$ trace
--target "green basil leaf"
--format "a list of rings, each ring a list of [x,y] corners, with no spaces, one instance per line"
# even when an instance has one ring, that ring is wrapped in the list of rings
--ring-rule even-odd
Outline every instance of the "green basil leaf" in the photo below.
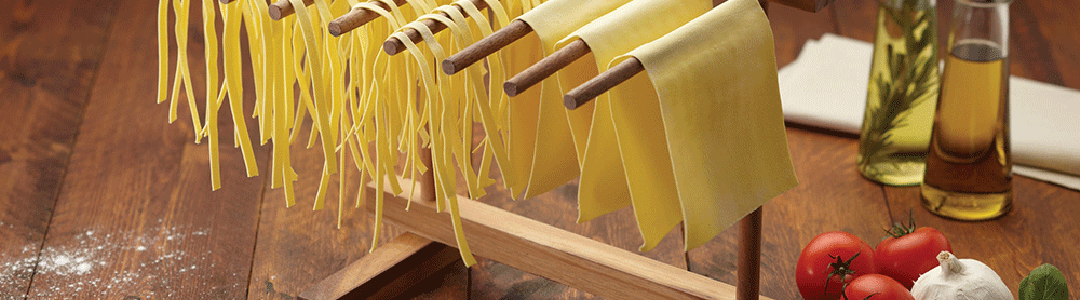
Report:
[[[1021,282],[1019,288],[1019,300],[1069,300],[1069,292],[1065,277],[1057,268],[1045,262],[1044,264],[1030,272]]]

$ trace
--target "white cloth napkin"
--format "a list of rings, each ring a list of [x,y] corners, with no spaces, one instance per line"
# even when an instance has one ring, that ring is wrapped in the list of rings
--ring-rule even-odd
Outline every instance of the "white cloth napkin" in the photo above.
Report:
[[[864,111],[873,44],[826,33],[820,40],[807,42],[796,60],[778,71],[785,119],[790,122],[825,128],[856,134],[860,132]],[[1080,190],[1080,139],[1080,91],[1012,76],[1010,80],[1011,147],[1015,173],[1055,183],[1068,188]]]

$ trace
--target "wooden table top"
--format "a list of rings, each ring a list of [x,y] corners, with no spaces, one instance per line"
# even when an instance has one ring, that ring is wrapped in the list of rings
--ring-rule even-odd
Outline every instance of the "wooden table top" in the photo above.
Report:
[[[168,106],[155,104],[156,72],[156,1],[46,0],[0,2],[0,299],[265,299],[290,299],[309,286],[367,253],[371,223],[364,209],[345,208],[342,229],[335,229],[336,203],[316,212],[307,208],[316,190],[321,154],[295,149],[293,159],[302,179],[297,185],[300,205],[286,210],[280,190],[268,189],[267,176],[246,178],[239,151],[221,147],[223,189],[211,193],[205,145],[194,144],[190,121],[182,117],[174,124],[166,124]],[[1015,293],[1021,277],[1042,263],[1052,263],[1067,275],[1072,295],[1080,295],[1080,193],[1017,175],[1014,181],[1014,212],[997,220],[971,223],[937,219],[918,206],[918,188],[882,187],[859,176],[855,167],[857,141],[852,137],[792,126],[787,133],[800,185],[764,206],[762,294],[775,299],[799,299],[793,273],[799,250],[818,233],[835,230],[848,231],[875,245],[887,224],[905,219],[911,206],[919,223],[945,232],[958,256],[979,259],[994,268]],[[1080,89],[1080,26],[1074,25],[1080,12],[1079,1],[1019,1],[1012,3],[1011,72],[1017,76]],[[474,268],[453,265],[408,296],[420,299],[579,299],[593,296],[483,258]],[[780,66],[793,61],[803,43],[828,31],[870,42],[876,14],[875,1],[839,0],[815,15],[774,4],[770,12]],[[574,182],[535,199],[514,202],[498,190],[481,201],[632,251],[641,243],[628,209],[582,224],[575,223]],[[646,256],[732,284],[735,280],[736,229],[732,228],[699,249],[684,252],[677,231]],[[201,66],[201,24],[192,21],[192,66]],[[939,1],[939,24],[947,27],[952,1]],[[257,153],[264,174],[270,146],[262,146]],[[346,181],[347,200],[355,196],[359,181]],[[205,81],[196,67],[193,81]],[[229,118],[221,118],[219,126],[231,126]]]

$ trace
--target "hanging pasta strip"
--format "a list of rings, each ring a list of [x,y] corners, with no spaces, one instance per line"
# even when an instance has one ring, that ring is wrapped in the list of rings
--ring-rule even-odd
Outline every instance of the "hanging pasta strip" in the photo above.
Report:
[[[341,228],[343,212],[345,208],[346,182],[346,176],[348,169],[346,166],[346,160],[351,158],[355,166],[359,169],[358,153],[354,152],[348,152],[353,148],[348,146],[356,128],[353,124],[352,115],[352,104],[355,100],[354,81],[350,80],[345,80],[344,75],[341,79],[345,85],[339,110],[341,115],[339,126],[340,141],[338,146],[339,152],[338,204],[337,225],[337,229]],[[341,46],[339,55],[344,58],[348,58],[353,52],[355,45],[352,38],[346,38],[341,40]],[[355,76],[356,72],[352,61],[343,58],[342,63],[343,72],[347,72],[351,76]],[[336,4],[343,3],[343,0],[335,3]]]
[[[202,0],[202,10],[204,25],[204,29],[206,73],[206,123],[203,128],[208,139],[208,154],[210,167],[212,190],[218,190],[221,186],[219,155],[219,147],[217,121],[217,115],[219,107],[218,97],[219,93],[218,68],[218,43],[215,25],[217,13],[214,4],[215,0]]]
[[[278,89],[278,94],[275,107],[275,132],[274,141],[275,147],[279,144],[283,144],[282,152],[277,154],[281,161],[282,185],[285,194],[286,206],[295,205],[295,192],[293,188],[293,183],[296,179],[295,171],[291,164],[290,148],[292,144],[292,138],[288,130],[295,127],[295,107],[293,99],[293,86],[296,82],[294,47],[293,41],[296,18],[291,15],[279,20],[281,24],[280,28],[281,32],[274,36],[279,40],[275,42],[280,48],[281,63],[275,66],[279,75],[281,84]]]
[[[182,77],[182,70],[181,57],[182,53],[186,54],[186,42],[186,37],[180,38],[181,29],[180,24],[186,24],[187,14],[181,12],[181,0],[174,0],[173,5],[173,10],[176,17],[174,24],[174,32],[178,50],[173,78],[174,79],[171,88],[172,92],[169,98],[170,106],[169,104],[168,121],[171,125],[177,118],[179,92],[179,88]],[[182,39],[185,41],[184,43],[180,43]]]
[[[350,144],[351,150],[356,154],[355,144],[360,144],[362,149],[367,149],[367,137],[364,133],[365,123],[365,114],[368,114],[366,110],[368,106],[370,97],[377,92],[372,81],[374,78],[374,59],[372,64],[368,64],[368,52],[364,51],[363,47],[360,47],[353,56],[352,60],[360,60],[360,74],[352,79],[360,89],[360,95],[356,99],[356,104],[352,106],[353,126],[356,127],[353,132],[356,136]],[[366,29],[352,31],[354,38],[358,39],[363,43],[367,37],[367,33],[378,24],[373,22],[368,24]],[[366,160],[362,161],[357,160],[357,168],[361,169],[362,176],[365,170],[369,172],[372,167],[367,167],[369,164]],[[361,153],[364,159],[371,158],[365,153]],[[361,187],[362,193],[365,187]],[[363,175],[360,180],[363,182]],[[360,32],[365,32],[362,36]],[[355,58],[360,55],[360,59]],[[357,205],[361,204],[357,201]]]
[[[414,10],[421,14],[425,12],[428,12],[434,9],[435,7],[434,3],[430,1],[418,0],[406,0],[407,3],[414,8]]]
[[[432,152],[432,164],[434,171],[437,199],[445,199],[452,195],[456,195],[454,190],[455,184],[453,166],[450,157],[450,145],[446,141],[447,130],[453,127],[446,126],[446,104],[445,97],[450,93],[448,84],[436,84],[434,73],[431,70],[431,61],[426,60],[420,49],[413,44],[414,49],[408,50],[416,59],[420,69],[424,84],[424,89],[428,97],[428,105],[432,112],[428,121],[431,137],[430,148]],[[432,33],[424,24],[413,22],[402,28],[415,28],[422,35],[436,59],[445,58],[444,52],[440,44],[435,41]],[[437,211],[441,212],[444,208],[442,201],[437,201],[436,206]],[[400,39],[404,32],[398,31],[391,35]],[[440,82],[446,82],[446,78],[440,77]]]
[[[530,11],[535,5],[533,4],[535,4],[533,0],[518,0],[521,5],[523,12],[525,12]]]
[[[378,0],[391,9],[388,12],[394,16],[394,22],[390,23],[392,28],[399,28],[405,24],[403,23],[410,19],[405,17],[402,12],[396,4],[391,0]],[[370,4],[368,3],[361,3],[364,4]],[[414,9],[418,9],[415,6]]]
[[[293,135],[299,126],[294,120],[303,118],[298,116],[301,105],[300,99],[294,99],[295,92],[294,87],[298,79],[296,64],[297,58],[297,48],[294,42],[296,34],[296,17],[291,15],[282,19],[283,23],[281,37],[279,44],[282,51],[281,55],[282,63],[280,67],[284,77],[284,90],[280,100],[284,102],[285,108],[285,115],[279,120],[285,128],[280,137],[286,145],[292,146],[294,140]],[[291,163],[291,154],[290,148],[285,148],[283,153],[285,178],[283,184],[287,203],[295,203],[295,192],[292,185],[297,179],[297,175]]]
[[[239,3],[243,17],[242,22],[247,38],[247,47],[249,51],[249,64],[251,67],[254,84],[253,88],[256,96],[251,116],[253,119],[260,115],[261,111],[259,103],[260,103],[261,88],[264,86],[262,67],[263,59],[262,55],[263,53],[259,37],[263,36],[261,27],[257,21],[257,13],[252,12],[254,4],[250,3],[251,0],[233,1]],[[262,128],[256,128],[258,131]],[[262,127],[258,125],[255,127]]]
[[[433,106],[429,127],[433,128],[431,142],[432,158],[436,186],[439,190],[437,208],[437,212],[442,212],[446,209],[443,200],[456,195],[456,171],[452,159],[453,145],[450,141],[456,140],[451,136],[456,128],[453,124],[455,114],[451,113],[452,107],[449,98],[449,84],[440,84],[449,81],[444,79],[435,81],[438,88],[437,98],[432,100]]]
[[[509,129],[503,126],[496,117],[506,109],[508,98],[499,88],[489,88],[487,101],[479,101],[477,106],[486,134],[487,143],[500,167],[509,164],[505,141],[502,134]],[[486,57],[488,65],[489,82],[504,82],[506,77],[500,51]],[[510,20],[505,10],[498,0],[485,0],[499,22],[496,26],[505,26],[509,24]],[[482,14],[478,14],[479,18],[473,17],[474,21],[485,37],[492,33],[487,19]],[[476,7],[469,0],[460,0],[460,4],[471,15],[475,14],[471,9]],[[480,178],[487,178],[486,173],[489,169],[482,163],[481,171],[484,175]]]
[[[499,24],[496,24],[497,28],[502,28],[500,27],[506,26],[511,23],[511,18],[507,15],[507,11],[501,3],[497,0],[484,0],[487,4],[489,8],[494,14]],[[479,26],[483,27],[488,25],[487,24]],[[485,34],[486,36],[490,34]]]
[[[406,156],[405,166],[403,169],[403,174],[410,174],[409,178],[418,179],[421,173],[420,169],[426,169],[419,156],[420,152],[417,135],[419,118],[418,101],[420,101],[418,93],[409,93],[405,103],[407,107],[403,110],[406,112],[405,120],[408,131],[402,137],[402,146],[405,148],[401,150]],[[415,84],[419,79],[415,77],[415,73],[413,68],[406,68],[405,82],[409,83],[419,91],[419,85]],[[409,199],[413,198],[419,188],[419,184],[413,184],[409,192]],[[411,200],[406,206],[407,210],[411,205]]]
[[[385,149],[388,153],[395,149],[404,153],[405,160],[404,165],[414,168],[413,172],[419,160],[418,152],[408,150],[415,147],[415,140],[421,129],[417,124],[418,117],[415,106],[417,88],[417,84],[412,77],[416,74],[419,66],[412,65],[404,58],[388,57],[392,67],[387,69],[387,75],[394,76],[385,83],[392,86],[392,93],[389,99],[396,100],[386,102],[387,113],[388,135],[391,141],[398,142],[397,146],[389,145],[390,149]],[[391,13],[405,16],[409,18],[424,13],[423,8],[433,6],[432,2],[427,0],[411,1],[412,11],[390,5],[392,1],[388,0],[381,0],[391,8]],[[394,173],[394,168],[397,164],[398,155],[379,157],[383,160],[380,164],[385,168],[387,173]],[[396,181],[390,181],[391,188],[396,192],[402,190]],[[414,188],[410,194],[415,192]],[[400,21],[405,19],[396,19]]]
[[[225,75],[225,81],[230,101],[230,109],[234,126],[233,132],[234,136],[234,148],[238,146],[243,154],[247,177],[258,176],[257,164],[248,134],[247,128],[243,112],[243,80],[240,40],[240,28],[242,20],[241,1],[235,1],[230,3],[221,5],[225,28],[222,36],[223,44]]]
[[[167,23],[168,17],[167,13],[169,0],[159,0],[157,25],[158,33],[158,62],[159,62],[157,103],[161,103],[167,99],[168,89],[168,83],[167,79],[168,75],[168,36]]]
[[[488,157],[492,155],[492,151],[484,151],[481,157],[481,163],[478,167],[473,165],[472,154],[480,149],[487,149],[478,146],[476,151],[472,149],[473,135],[473,124],[479,112],[479,106],[481,102],[488,102],[488,90],[483,79],[484,67],[480,64],[474,64],[467,69],[464,79],[466,92],[463,96],[466,100],[462,108],[465,116],[462,125],[462,155],[468,163],[462,167],[462,172],[468,175],[470,182],[470,198],[477,199],[486,194],[485,188],[496,182],[489,178],[487,170],[488,166],[484,161],[491,161]],[[448,13],[459,25],[461,33],[453,32],[457,42],[457,46],[454,52],[460,51],[477,40],[472,36],[483,36],[491,33],[487,19],[470,0],[462,0],[454,3],[471,16],[475,16],[474,23],[480,24],[475,29],[469,26],[469,22],[458,10],[449,5],[445,6],[453,11]],[[480,117],[482,123],[484,118]]]
[[[366,122],[371,122],[371,118],[366,119],[362,117],[357,120],[356,129],[354,132],[355,136],[349,146],[353,153],[360,152],[360,157],[353,157],[359,162],[361,174],[360,177],[361,182],[365,182],[365,176],[370,172],[374,172],[375,168],[371,160],[365,158],[374,158],[368,153],[369,135],[365,134],[365,130],[369,131],[373,130],[372,126],[367,126]],[[375,88],[369,88],[361,99],[362,102],[377,96]],[[366,189],[365,185],[361,185],[358,193],[358,197],[355,206],[359,207],[363,198]],[[376,228],[380,228],[382,225],[376,224]],[[360,112],[361,115],[367,114],[364,112]],[[363,110],[366,108],[361,108],[357,110]],[[366,104],[362,107],[368,107]]]
[[[414,84],[407,81],[407,79],[410,74],[408,67],[398,62],[398,66],[405,66],[402,68],[396,68],[389,70],[394,79],[390,81],[394,88],[394,101],[389,101],[386,103],[387,107],[387,129],[392,140],[392,146],[395,151],[401,151],[400,145],[403,145],[403,130],[404,120],[408,119],[402,114],[406,113],[405,109],[402,107],[407,100],[415,90]],[[398,61],[392,57],[387,59]]]
[[[331,174],[336,172],[336,158],[333,152],[335,148],[334,141],[327,133],[331,126],[324,109],[318,104],[326,98],[327,93],[321,83],[325,82],[320,61],[316,56],[319,52],[316,42],[316,36],[314,30],[311,25],[311,20],[306,7],[302,4],[302,0],[289,0],[294,6],[297,19],[301,26],[301,31],[306,42],[307,64],[311,66],[312,78],[310,83],[313,88],[313,100],[314,106],[309,108],[313,110],[310,114],[320,130],[319,129],[323,147],[326,171]]]
[[[311,75],[310,80],[302,85],[312,84],[314,95],[311,100],[309,110],[317,126],[313,126],[309,141],[309,148],[314,141],[316,129],[324,151],[324,161],[320,179],[319,188],[312,208],[316,210],[323,208],[325,198],[329,183],[330,176],[336,172],[337,166],[335,153],[336,145],[336,126],[331,119],[330,104],[325,102],[333,100],[328,98],[327,83],[325,79],[332,76],[326,70],[333,67],[327,63],[326,56],[317,45],[319,34],[313,30],[314,24],[321,24],[309,14],[307,7],[297,7],[295,14],[298,18],[306,45],[307,60],[305,65]]]
[[[271,35],[265,31],[261,17],[264,10],[259,10],[258,5],[258,0],[242,1],[245,29],[247,33],[249,54],[255,85],[254,87],[256,96],[251,118],[257,118],[260,145],[264,145],[268,138],[264,122],[266,118],[260,118],[264,113],[266,109],[265,102],[267,81],[265,65],[266,57],[266,50],[265,39],[259,38]]]
[[[371,72],[364,73],[375,75],[370,78],[363,78],[361,84],[367,91],[358,104],[359,116],[355,139],[362,157],[373,157],[378,160],[379,153],[385,151],[380,142],[381,138],[379,134],[381,127],[379,123],[383,118],[379,117],[380,100],[384,97],[380,92],[378,74],[387,75],[384,71],[389,64],[386,59],[380,59],[381,51],[368,51],[364,57],[364,66],[372,68]],[[368,24],[364,30],[368,31],[368,38],[375,35],[371,33],[387,30],[381,24],[397,24],[397,20],[391,12],[387,11],[376,5],[363,2],[354,5],[354,9],[362,7],[382,15],[382,19]],[[373,252],[378,243],[378,239],[381,234],[383,201],[384,193],[375,191],[375,218],[372,239],[372,247],[368,250]],[[365,169],[371,175],[377,189],[382,190],[384,186],[385,168],[378,164],[373,165],[367,158],[363,160],[365,168],[361,173],[361,179],[364,179]],[[368,142],[374,140],[376,144],[375,157],[368,154]],[[362,187],[358,196],[362,197],[364,192]],[[394,4],[387,7],[396,7]],[[359,197],[357,206],[359,206]]]
[[[470,105],[471,98],[468,94],[470,77],[451,77],[439,71],[442,86],[449,86],[450,90],[448,94],[444,94],[444,99],[449,98],[448,102],[453,109],[449,113],[451,123],[445,125],[444,130],[452,134],[448,136],[445,142],[449,143],[452,153],[457,159],[458,167],[465,178],[470,192],[470,197],[478,198],[484,192],[478,185],[472,165],[471,148],[472,121]],[[420,17],[424,19],[429,18],[441,22],[449,27],[457,45],[467,45],[471,40],[471,34],[464,16],[454,6],[439,6],[436,11],[445,13],[451,17],[447,18],[439,14],[431,14]],[[436,57],[435,61],[443,61],[446,56]],[[456,201],[456,197],[451,197],[450,201]]]
[[[419,136],[428,146],[429,150],[433,153],[432,160],[433,169],[429,170],[438,178],[441,178],[444,169],[442,166],[442,155],[435,155],[439,148],[435,147],[442,145],[440,138],[441,130],[438,121],[429,120],[425,123],[429,124],[427,130],[431,135],[425,135],[423,131],[418,131]],[[439,95],[438,91],[432,88],[435,82],[428,64],[418,65],[424,93],[422,95],[425,102],[424,111],[432,111],[437,110]],[[436,199],[440,199],[445,192],[442,180],[436,180]],[[417,52],[418,63],[424,61],[422,53]],[[440,212],[443,207],[441,202],[435,204]],[[438,118],[433,114],[429,113],[425,115],[430,118]],[[425,114],[421,113],[420,118],[424,118]]]
[[[355,115],[355,106],[357,102],[357,97],[362,88],[357,84],[363,82],[355,78],[364,75],[360,74],[360,64],[363,59],[354,59],[354,57],[358,57],[362,58],[361,50],[355,34],[345,35],[345,47],[342,48],[343,64],[349,79],[345,81],[345,86],[344,101],[342,109],[342,116],[343,120],[348,120],[350,124],[355,124],[356,120]],[[342,137],[341,148],[350,138],[350,134],[342,133]],[[349,128],[348,131],[354,131],[354,128]]]
[[[342,215],[345,205],[345,183],[347,170],[346,165],[346,156],[348,151],[348,147],[340,147],[338,173],[338,183],[339,187],[338,194],[337,229],[341,229]],[[346,116],[343,113],[340,124],[340,132],[342,135],[342,142],[341,146],[344,146],[347,142],[347,132],[350,126]]]
[[[278,104],[284,88],[283,69],[281,63],[266,63],[268,70],[266,77],[269,85],[266,89],[267,93],[264,97],[264,103],[268,106],[264,111],[260,119],[266,119],[267,140],[272,141],[270,187],[274,189],[282,187],[284,180],[284,159],[282,155],[284,149],[290,145],[283,139],[279,139],[279,127],[285,123],[278,120],[284,115],[284,107],[279,108]],[[268,41],[266,56],[269,61],[282,62],[282,52],[280,48],[282,29],[284,22],[266,22],[270,34],[262,38]],[[286,201],[286,207],[293,205]]]
[[[377,246],[381,232],[384,204],[384,177],[384,168],[378,167],[373,169],[376,190],[375,209],[375,218],[371,244],[371,248],[369,249],[369,253],[373,252]],[[374,119],[376,126],[374,126],[376,131],[380,130],[382,126],[378,126],[378,121],[381,119],[378,112],[376,112],[373,119]],[[375,138],[376,148],[376,155],[384,149],[379,145],[382,138]],[[379,103],[378,98],[374,98],[374,102]],[[363,147],[366,145],[360,145]]]
[[[297,106],[294,98],[295,92],[293,87],[297,80],[297,74],[294,65],[294,44],[295,16],[289,15],[278,21],[282,23],[281,41],[278,44],[281,51],[281,62],[280,66],[282,69],[284,88],[280,100],[285,102],[286,130],[294,128],[295,124],[294,122]],[[291,136],[288,143],[292,144]]]
[[[226,34],[225,31],[228,31],[227,21],[229,10],[226,5],[227,3],[218,4],[218,10],[223,22],[225,26],[222,31],[222,39],[224,39]],[[241,142],[235,124],[232,131],[233,141],[233,149],[239,149]],[[222,52],[226,61],[232,56],[225,47],[227,47],[230,41],[220,41],[222,48]],[[222,80],[223,86],[227,86],[228,81],[227,76],[230,71],[228,62],[223,63],[223,71],[225,76]],[[224,97],[219,100],[219,105],[223,105]],[[227,93],[227,88],[224,87],[220,90]],[[245,165],[247,162],[245,159]]]
[[[479,72],[472,72],[470,75],[477,93],[474,107],[480,118],[486,134],[482,144],[486,152],[482,159],[477,180],[482,187],[490,186],[494,181],[489,175],[491,158],[493,157],[502,164],[508,163],[501,134],[491,113],[491,102],[501,100],[492,100],[507,97],[498,88],[489,88],[485,91],[482,76]],[[472,18],[476,26],[485,37],[493,33],[489,21],[476,7],[470,0],[460,0],[455,3],[464,9]],[[498,54],[487,57],[489,65],[488,74],[491,82],[503,82],[505,78],[502,68],[501,61]],[[486,0],[490,7],[495,13],[497,18],[508,18],[498,1]]]
[[[375,156],[376,162],[374,168],[376,186],[379,190],[376,193],[376,212],[375,231],[373,235],[372,247],[369,251],[373,251],[377,246],[381,231],[382,215],[384,203],[384,195],[383,191],[389,183],[386,181],[396,181],[393,171],[387,173],[387,168],[384,167],[386,157],[390,149],[389,140],[385,115],[386,102],[393,98],[380,95],[372,99],[372,105],[373,113],[371,117],[373,130],[371,130],[375,135],[372,139],[375,144]],[[384,77],[389,75],[389,73],[383,73]]]
[[[323,43],[323,49],[319,52],[323,52],[322,58],[325,67],[324,72],[328,75],[329,81],[323,83],[329,86],[330,98],[326,108],[330,118],[330,124],[337,124],[341,114],[340,107],[342,95],[344,79],[344,71],[341,61],[341,53],[339,39],[327,33],[325,29],[325,25],[333,16],[325,0],[315,0],[315,6],[318,10],[318,20],[315,21],[319,30],[315,31]],[[336,141],[338,129],[335,125],[330,128],[332,140]]]
[[[259,39],[263,59],[261,71],[263,72],[262,78],[263,86],[256,90],[262,93],[257,95],[260,116],[259,117],[261,145],[265,145],[273,137],[275,129],[276,111],[275,107],[279,94],[279,85],[284,84],[277,69],[281,66],[280,51],[277,51],[278,37],[281,33],[280,27],[288,23],[272,21],[266,13],[268,7],[266,1],[257,0],[253,2],[253,18],[263,33]],[[273,187],[275,182],[281,183],[280,168],[280,159],[272,159],[271,186]]]
[[[295,205],[295,195],[291,184],[293,171],[289,155],[290,140],[288,129],[291,124],[292,118],[289,114],[288,107],[292,100],[291,88],[292,82],[287,74],[291,72],[292,61],[291,22],[295,22],[295,18],[288,16],[292,19],[284,19],[277,22],[269,22],[272,34],[271,38],[267,56],[273,61],[277,61],[282,63],[268,64],[270,68],[268,76],[273,84],[268,90],[269,96],[266,101],[270,102],[270,107],[265,118],[272,118],[270,138],[273,143],[273,148],[271,188],[284,187],[286,207]]]
[[[337,147],[337,141],[338,121],[336,117],[337,105],[339,93],[336,88],[342,79],[338,78],[335,70],[337,69],[335,52],[338,45],[327,39],[328,35],[322,30],[323,18],[330,14],[325,1],[318,0],[314,2],[315,12],[309,11],[312,27],[321,29],[313,32],[315,40],[321,43],[321,48],[315,49],[308,49],[308,57],[312,60],[319,60],[322,67],[321,74],[322,80],[311,83],[321,85],[323,93],[320,97],[314,97],[314,103],[321,115],[320,117],[328,120],[328,126],[322,128],[319,136],[323,143],[323,148],[327,147],[326,141],[330,141],[334,146],[328,155],[333,155]],[[328,159],[324,164],[320,179],[319,188],[316,193],[313,209],[319,210],[324,207],[326,195],[328,191],[330,176],[336,172],[329,171],[336,168],[337,164]]]
[[[325,96],[315,93],[321,89],[316,88],[315,84],[325,88],[326,81],[316,81],[315,78],[326,78],[329,76],[324,70],[328,68],[324,62],[326,57],[318,53],[320,48],[315,47],[314,49],[309,49],[305,51],[305,61],[312,60],[317,60],[321,67],[319,75],[316,75],[311,63],[305,63],[304,66],[310,82],[304,83],[312,86],[311,89],[312,95],[308,113],[313,116],[313,120],[319,120],[314,118],[317,113],[320,117],[326,120],[327,124],[332,124],[327,116],[325,118],[326,110],[321,99]],[[310,148],[314,147],[322,134],[322,130],[321,126],[311,126],[306,148]],[[321,25],[316,18],[318,14],[316,10],[313,14],[309,14],[311,20],[304,24],[310,24],[311,28],[317,28]],[[313,40],[318,41],[322,41],[318,37],[321,31],[313,31]],[[303,38],[306,44],[307,38]],[[311,9],[306,11],[312,13]]]
[[[294,21],[292,41],[293,53],[293,68],[297,78],[299,93],[299,98],[297,99],[296,112],[293,116],[293,131],[290,137],[290,143],[295,143],[297,134],[301,129],[301,123],[309,113],[312,101],[309,89],[310,85],[310,75],[308,71],[311,66],[302,64],[305,54],[305,41],[299,21]],[[317,128],[317,122],[310,127]],[[316,120],[312,117],[313,122]]]
[[[379,135],[377,139],[387,139],[379,144],[380,149],[376,156],[377,160],[376,167],[382,168],[384,172],[388,176],[396,175],[395,167],[397,163],[397,149],[395,136],[398,126],[393,122],[397,121],[395,117],[397,104],[408,93],[415,91],[408,87],[401,77],[406,67],[403,59],[387,57],[388,67],[384,73],[386,77],[383,84],[391,84],[380,100],[380,104],[375,107],[380,109],[378,117],[382,118],[378,123]],[[395,194],[401,193],[401,188],[397,180],[389,180],[387,183]]]
[[[457,198],[452,189],[449,191],[445,191],[448,183],[452,182],[452,178],[448,180],[445,176],[439,176],[440,168],[445,166],[436,163],[437,156],[433,148],[432,159],[436,174],[436,188],[439,188],[440,180],[443,187],[445,197],[436,198],[437,203],[442,203],[445,199],[449,207],[451,216],[455,229],[456,240],[458,248],[466,265],[470,266],[476,263],[472,255],[467,242],[464,237],[464,233],[462,227],[456,200]],[[422,71],[427,70],[424,75],[428,75],[424,79],[427,84],[431,84],[430,72],[426,66],[430,61],[425,59],[417,46],[402,32],[398,31],[391,35],[403,41],[408,51],[417,61],[421,66]],[[427,27],[421,23],[412,23],[406,27],[417,29],[422,35],[434,54],[438,58],[446,58],[442,50]],[[441,125],[434,121],[430,123],[432,127],[437,127]],[[425,85],[429,95],[432,94],[430,85]],[[438,141],[438,135],[433,135],[433,142]],[[446,87],[440,87],[440,91],[447,91]],[[447,22],[451,24],[454,22]]]
[[[509,133],[510,129],[509,111],[510,107],[508,97],[501,97],[493,114],[496,119],[500,132]],[[521,40],[502,49],[497,53],[500,57],[504,78],[506,78],[505,71],[516,67],[514,57],[512,53],[514,49],[523,47]],[[515,18],[530,10],[525,8],[525,3],[529,0],[509,0],[509,4],[507,8],[508,15]],[[504,183],[507,189],[511,189],[511,183],[518,179],[507,180],[511,176],[518,177],[522,176],[512,172],[511,164],[499,164],[503,171]],[[507,135],[505,145],[507,145],[507,157],[509,158],[510,135]],[[501,51],[509,49],[511,51]],[[506,23],[503,26],[510,24]],[[522,175],[527,177],[527,174]]]
[[[418,129],[421,141],[426,146],[427,150],[420,150],[412,157],[419,162],[420,151],[428,151],[430,155],[431,171],[434,179],[436,206],[436,211],[441,212],[445,209],[445,203],[441,200],[454,193],[454,185],[446,177],[453,177],[454,172],[448,162],[446,139],[446,128],[443,124],[446,92],[438,88],[445,88],[439,84],[445,80],[437,77],[437,74],[429,72],[433,68],[425,59],[423,63],[417,60],[415,64],[407,64],[407,68],[419,71],[420,85],[416,88],[422,88],[425,92],[422,99],[418,99],[424,106],[416,117],[420,123],[426,123],[426,127],[422,127]],[[423,49],[418,48],[417,56],[422,57],[437,57],[442,50],[436,42],[434,46]],[[417,25],[412,23],[398,28],[402,30]],[[430,31],[420,31],[425,33],[430,34]],[[431,34],[426,39],[431,40]]]
[[[468,244],[464,239],[464,232],[460,225],[460,213],[457,209],[457,196],[448,192],[446,200],[450,210],[451,221],[454,221],[458,246],[461,251],[462,258],[469,264],[474,263]],[[418,23],[407,26],[418,30],[426,43],[431,47],[432,52],[435,56],[435,62],[439,62],[446,57],[441,45],[437,43],[428,27]],[[460,26],[463,17],[459,14],[457,23],[437,14],[422,15],[421,18],[432,18],[445,24],[454,32],[459,44],[464,44],[461,38],[461,32],[466,32]],[[443,94],[443,101],[449,101],[449,107],[456,106],[455,101],[462,98],[463,94]],[[443,140],[448,148],[461,149],[455,142],[461,142],[461,139],[447,139]],[[440,73],[442,82],[441,86],[443,93],[446,93],[447,78],[445,73]],[[444,124],[443,126],[444,132],[452,132],[462,127]],[[463,159],[459,152],[459,165],[469,165],[468,159]],[[454,10],[455,9],[444,6],[438,11]],[[447,119],[461,113],[448,113]],[[469,151],[469,146],[464,146],[466,156]],[[448,184],[449,182],[443,182],[446,187],[454,187]],[[466,168],[462,168],[463,173],[468,174],[464,172]],[[474,190],[470,194],[477,194]],[[469,131],[471,134],[471,123]]]
[[[361,80],[360,85],[363,92],[360,97],[353,113],[357,128],[354,143],[350,143],[350,148],[354,153],[359,152],[362,159],[361,182],[365,182],[365,176],[375,177],[375,168],[372,161],[375,157],[368,154],[368,144],[374,137],[373,108],[374,98],[379,97],[378,80],[377,74],[383,73],[375,70],[385,70],[386,64],[385,59],[379,59],[382,51],[364,51],[361,56],[362,60],[361,64],[363,76],[353,80]],[[386,24],[394,21],[387,11],[373,10],[381,14],[385,18],[371,22],[362,30],[355,30],[358,39],[365,42],[377,32],[386,31]],[[355,206],[359,207],[367,189],[362,185],[358,193],[358,197]],[[381,218],[377,218],[376,230],[381,230]],[[362,37],[359,32],[364,32]]]
[[[188,26],[190,6],[190,0],[174,0],[174,10],[177,17],[175,28],[178,52],[177,59],[177,70],[173,86],[172,101],[170,105],[170,111],[169,122],[171,123],[176,120],[177,114],[176,110],[180,84],[184,86],[192,121],[196,143],[200,143],[202,135],[202,127],[191,83],[189,66],[187,53],[188,37]]]

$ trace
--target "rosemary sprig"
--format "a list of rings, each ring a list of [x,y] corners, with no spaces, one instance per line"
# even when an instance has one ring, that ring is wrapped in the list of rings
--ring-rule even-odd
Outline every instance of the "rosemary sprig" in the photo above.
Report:
[[[883,9],[895,26],[901,30],[904,36],[885,42],[887,74],[872,74],[871,84],[876,88],[879,106],[875,107],[868,107],[867,114],[864,118],[863,136],[860,140],[860,151],[864,156],[863,161],[884,161],[886,156],[894,155],[896,150],[892,149],[894,130],[907,126],[907,118],[912,109],[935,97],[938,83],[936,57],[934,46],[936,42],[934,20],[934,7],[927,4],[925,0],[901,0],[900,6],[889,6],[883,3]],[[917,156],[909,157],[894,157],[890,160],[897,166],[902,162],[917,161],[923,159]],[[888,30],[883,26],[879,26],[878,30]],[[867,170],[871,172],[879,172],[882,170]],[[898,49],[901,44],[904,49]]]

